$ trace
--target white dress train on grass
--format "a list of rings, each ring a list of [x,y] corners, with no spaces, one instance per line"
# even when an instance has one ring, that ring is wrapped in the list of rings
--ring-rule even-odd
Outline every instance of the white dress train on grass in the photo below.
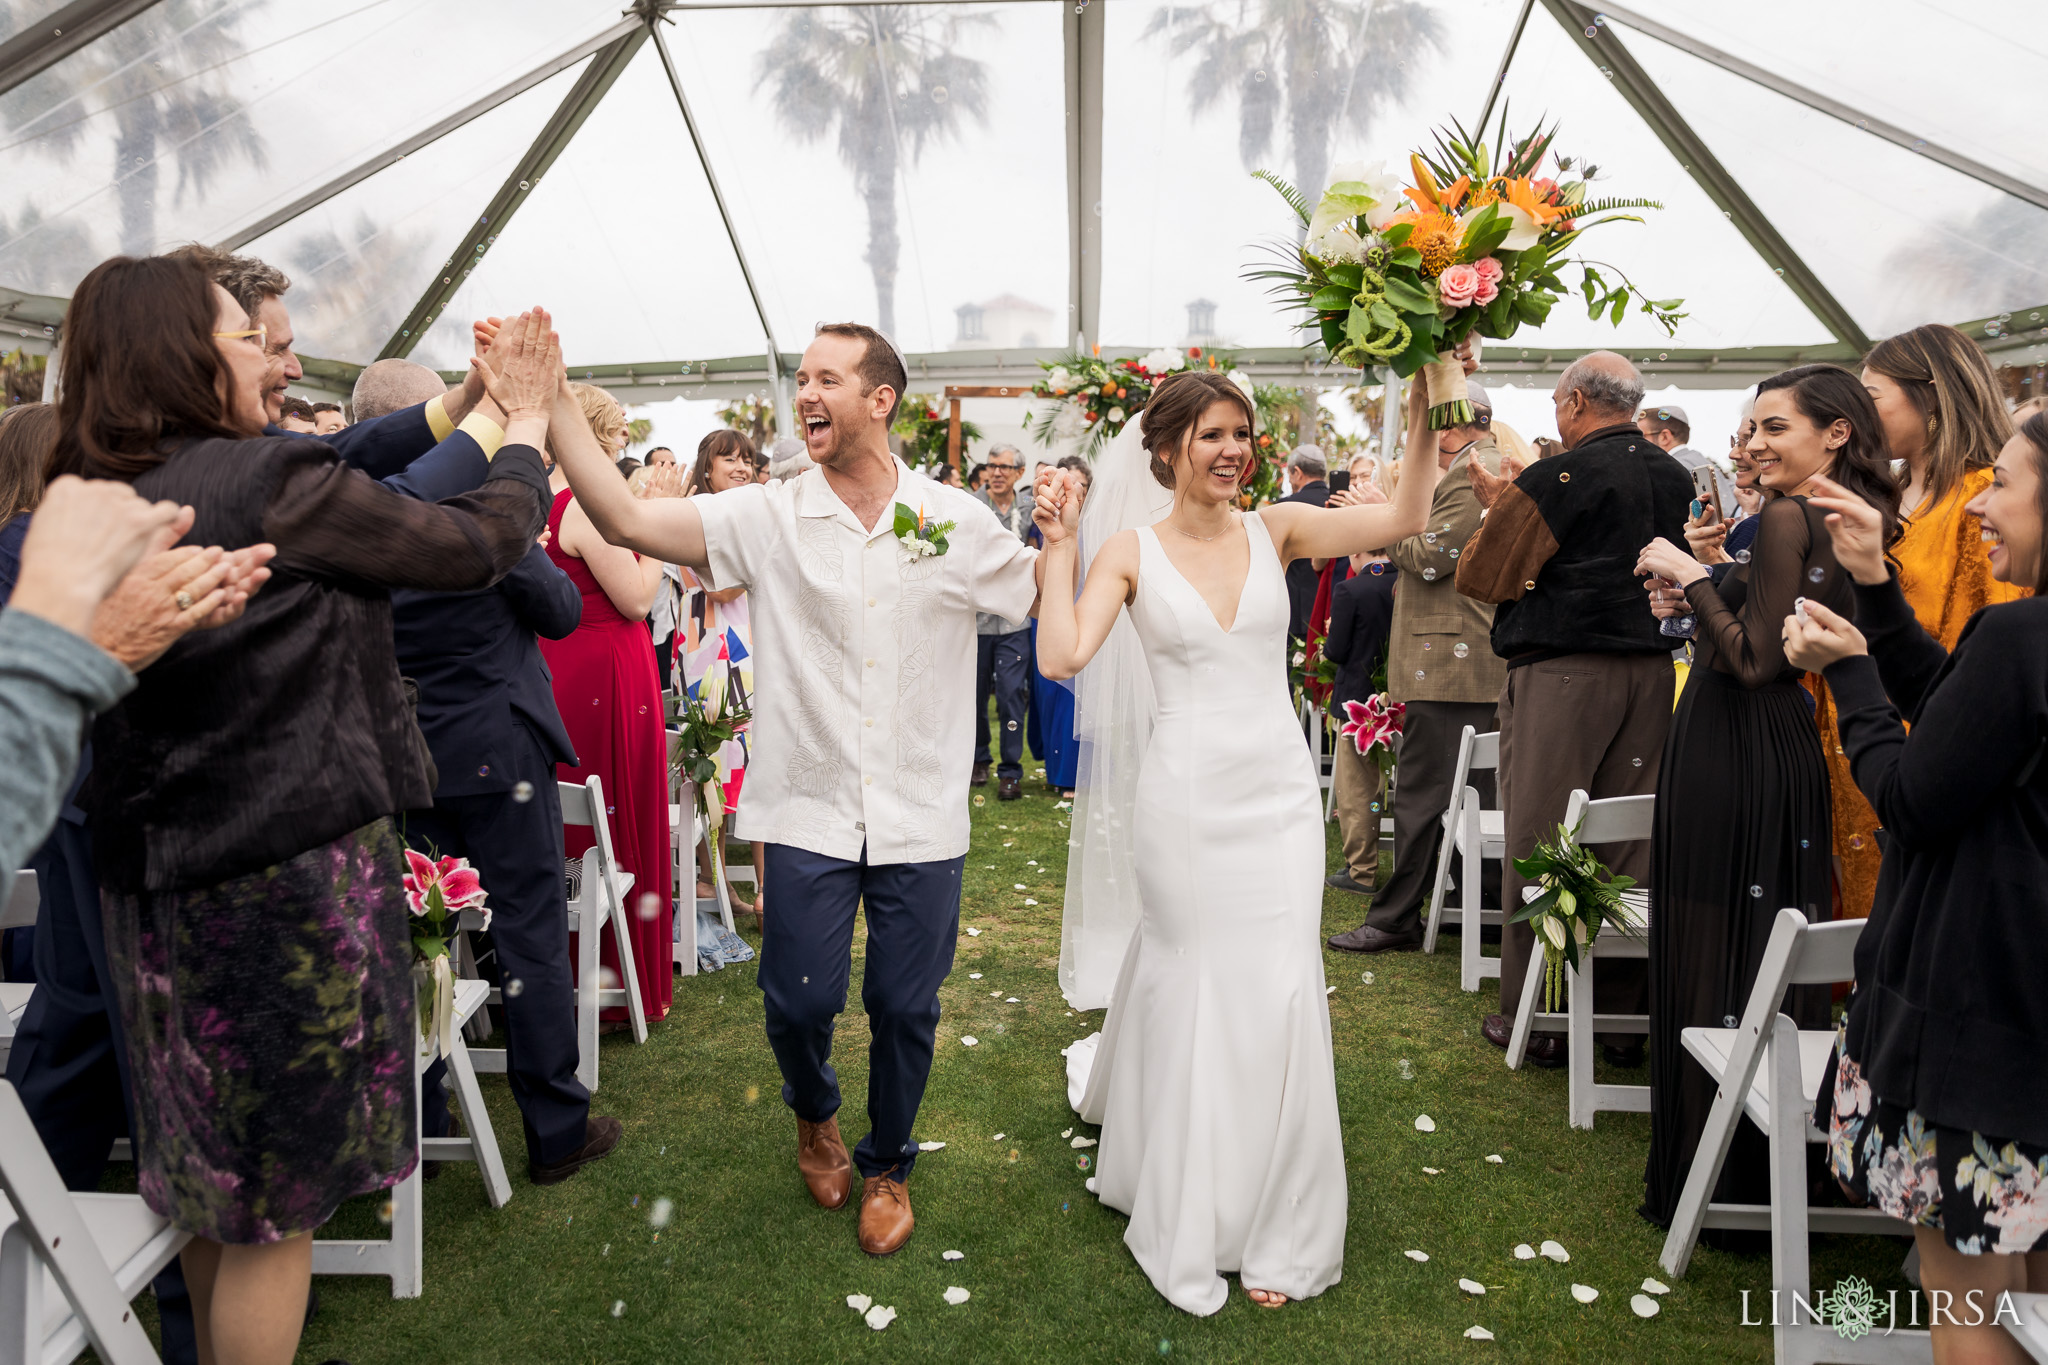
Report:
[[[1139,528],[1140,572],[1132,613],[1157,693],[1157,716],[1137,786],[1135,825],[1141,917],[1122,964],[1103,1031],[1068,1051],[1070,1095],[1083,1118],[1102,1125],[1096,1188],[1102,1202],[1131,1216],[1124,1240],[1161,1295],[1197,1316],[1215,1313],[1227,1299],[1225,1272],[1239,1272],[1244,1286],[1309,1298],[1340,1280],[1348,1204],[1321,949],[1324,836],[1318,785],[1286,686],[1288,599],[1281,565],[1260,516],[1246,514],[1250,564],[1233,625],[1225,632],[1199,593],[1172,566],[1152,529]]]

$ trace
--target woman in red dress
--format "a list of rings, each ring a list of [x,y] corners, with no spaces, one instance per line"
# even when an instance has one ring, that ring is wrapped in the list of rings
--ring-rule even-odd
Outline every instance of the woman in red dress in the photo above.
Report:
[[[612,844],[619,866],[636,877],[628,896],[635,967],[643,1009],[650,1022],[666,1016],[672,997],[673,924],[666,743],[656,658],[645,620],[660,583],[662,564],[605,542],[578,506],[558,469],[552,479],[556,494],[548,520],[550,558],[575,582],[583,598],[582,622],[568,638],[539,642],[552,674],[554,697],[581,766],[559,765],[560,781],[579,784],[595,774],[602,783]],[[626,417],[618,402],[602,389],[582,384],[569,384],[588,426],[550,435],[550,442],[593,438],[614,461],[627,444]],[[572,829],[565,831],[565,855],[577,858],[595,841],[589,833]],[[619,964],[610,935],[601,939],[602,963],[616,972]],[[556,417],[566,425],[571,419],[559,403]],[[623,1011],[607,1010],[605,1020],[624,1019]],[[675,491],[654,481],[648,492]]]

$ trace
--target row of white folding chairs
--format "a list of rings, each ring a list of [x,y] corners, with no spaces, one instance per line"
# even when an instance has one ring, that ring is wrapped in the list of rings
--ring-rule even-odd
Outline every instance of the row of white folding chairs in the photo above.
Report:
[[[1460,904],[1455,908],[1461,931],[1460,988],[1471,993],[1481,989],[1484,979],[1501,975],[1500,958],[1482,953],[1482,926],[1501,926],[1502,912],[1481,907],[1483,861],[1505,859],[1504,811],[1483,806],[1477,789],[1466,783],[1471,772],[1499,768],[1499,732],[1479,734],[1469,725],[1463,729],[1454,767],[1450,801],[1442,819],[1444,830],[1429,905],[1423,951],[1434,954],[1444,916],[1453,857],[1459,858]]]

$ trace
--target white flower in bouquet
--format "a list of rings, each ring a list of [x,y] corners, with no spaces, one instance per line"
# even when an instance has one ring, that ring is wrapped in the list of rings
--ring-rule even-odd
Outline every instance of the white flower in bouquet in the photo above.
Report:
[[[1340,222],[1307,244],[1309,254],[1326,266],[1341,263],[1363,263],[1366,259],[1367,247],[1365,242],[1348,222]]]
[[[1363,214],[1371,231],[1379,232],[1404,205],[1402,180],[1398,173],[1388,169],[1384,161],[1342,163],[1331,170],[1329,183],[1313,214],[1306,236],[1311,242],[1320,239],[1335,225],[1346,224]]]
[[[1187,359],[1184,353],[1178,349],[1161,347],[1139,359],[1139,365],[1150,373],[1162,375],[1185,368]]]
[[[1514,224],[1508,235],[1495,249],[1506,251],[1519,251],[1534,246],[1541,236],[1541,227],[1527,211],[1503,199],[1491,206]],[[1476,216],[1486,211],[1486,205],[1463,212],[1459,219],[1460,233],[1467,232]]]

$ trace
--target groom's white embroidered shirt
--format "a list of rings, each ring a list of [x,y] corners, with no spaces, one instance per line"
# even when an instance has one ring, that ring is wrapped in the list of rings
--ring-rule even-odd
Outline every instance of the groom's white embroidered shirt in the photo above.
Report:
[[[924,512],[928,520],[955,521],[946,555],[912,558],[894,532],[894,507],[886,507],[872,531],[864,529],[816,467],[786,484],[749,486],[698,499],[708,550],[710,587],[748,589],[755,667],[749,763],[735,824],[736,837],[789,845],[851,861],[866,847],[870,864],[936,861],[965,855],[969,846],[968,777],[973,755],[977,611],[1024,619],[1035,599],[1034,553],[970,495],[916,475],[899,461],[895,501]]]

